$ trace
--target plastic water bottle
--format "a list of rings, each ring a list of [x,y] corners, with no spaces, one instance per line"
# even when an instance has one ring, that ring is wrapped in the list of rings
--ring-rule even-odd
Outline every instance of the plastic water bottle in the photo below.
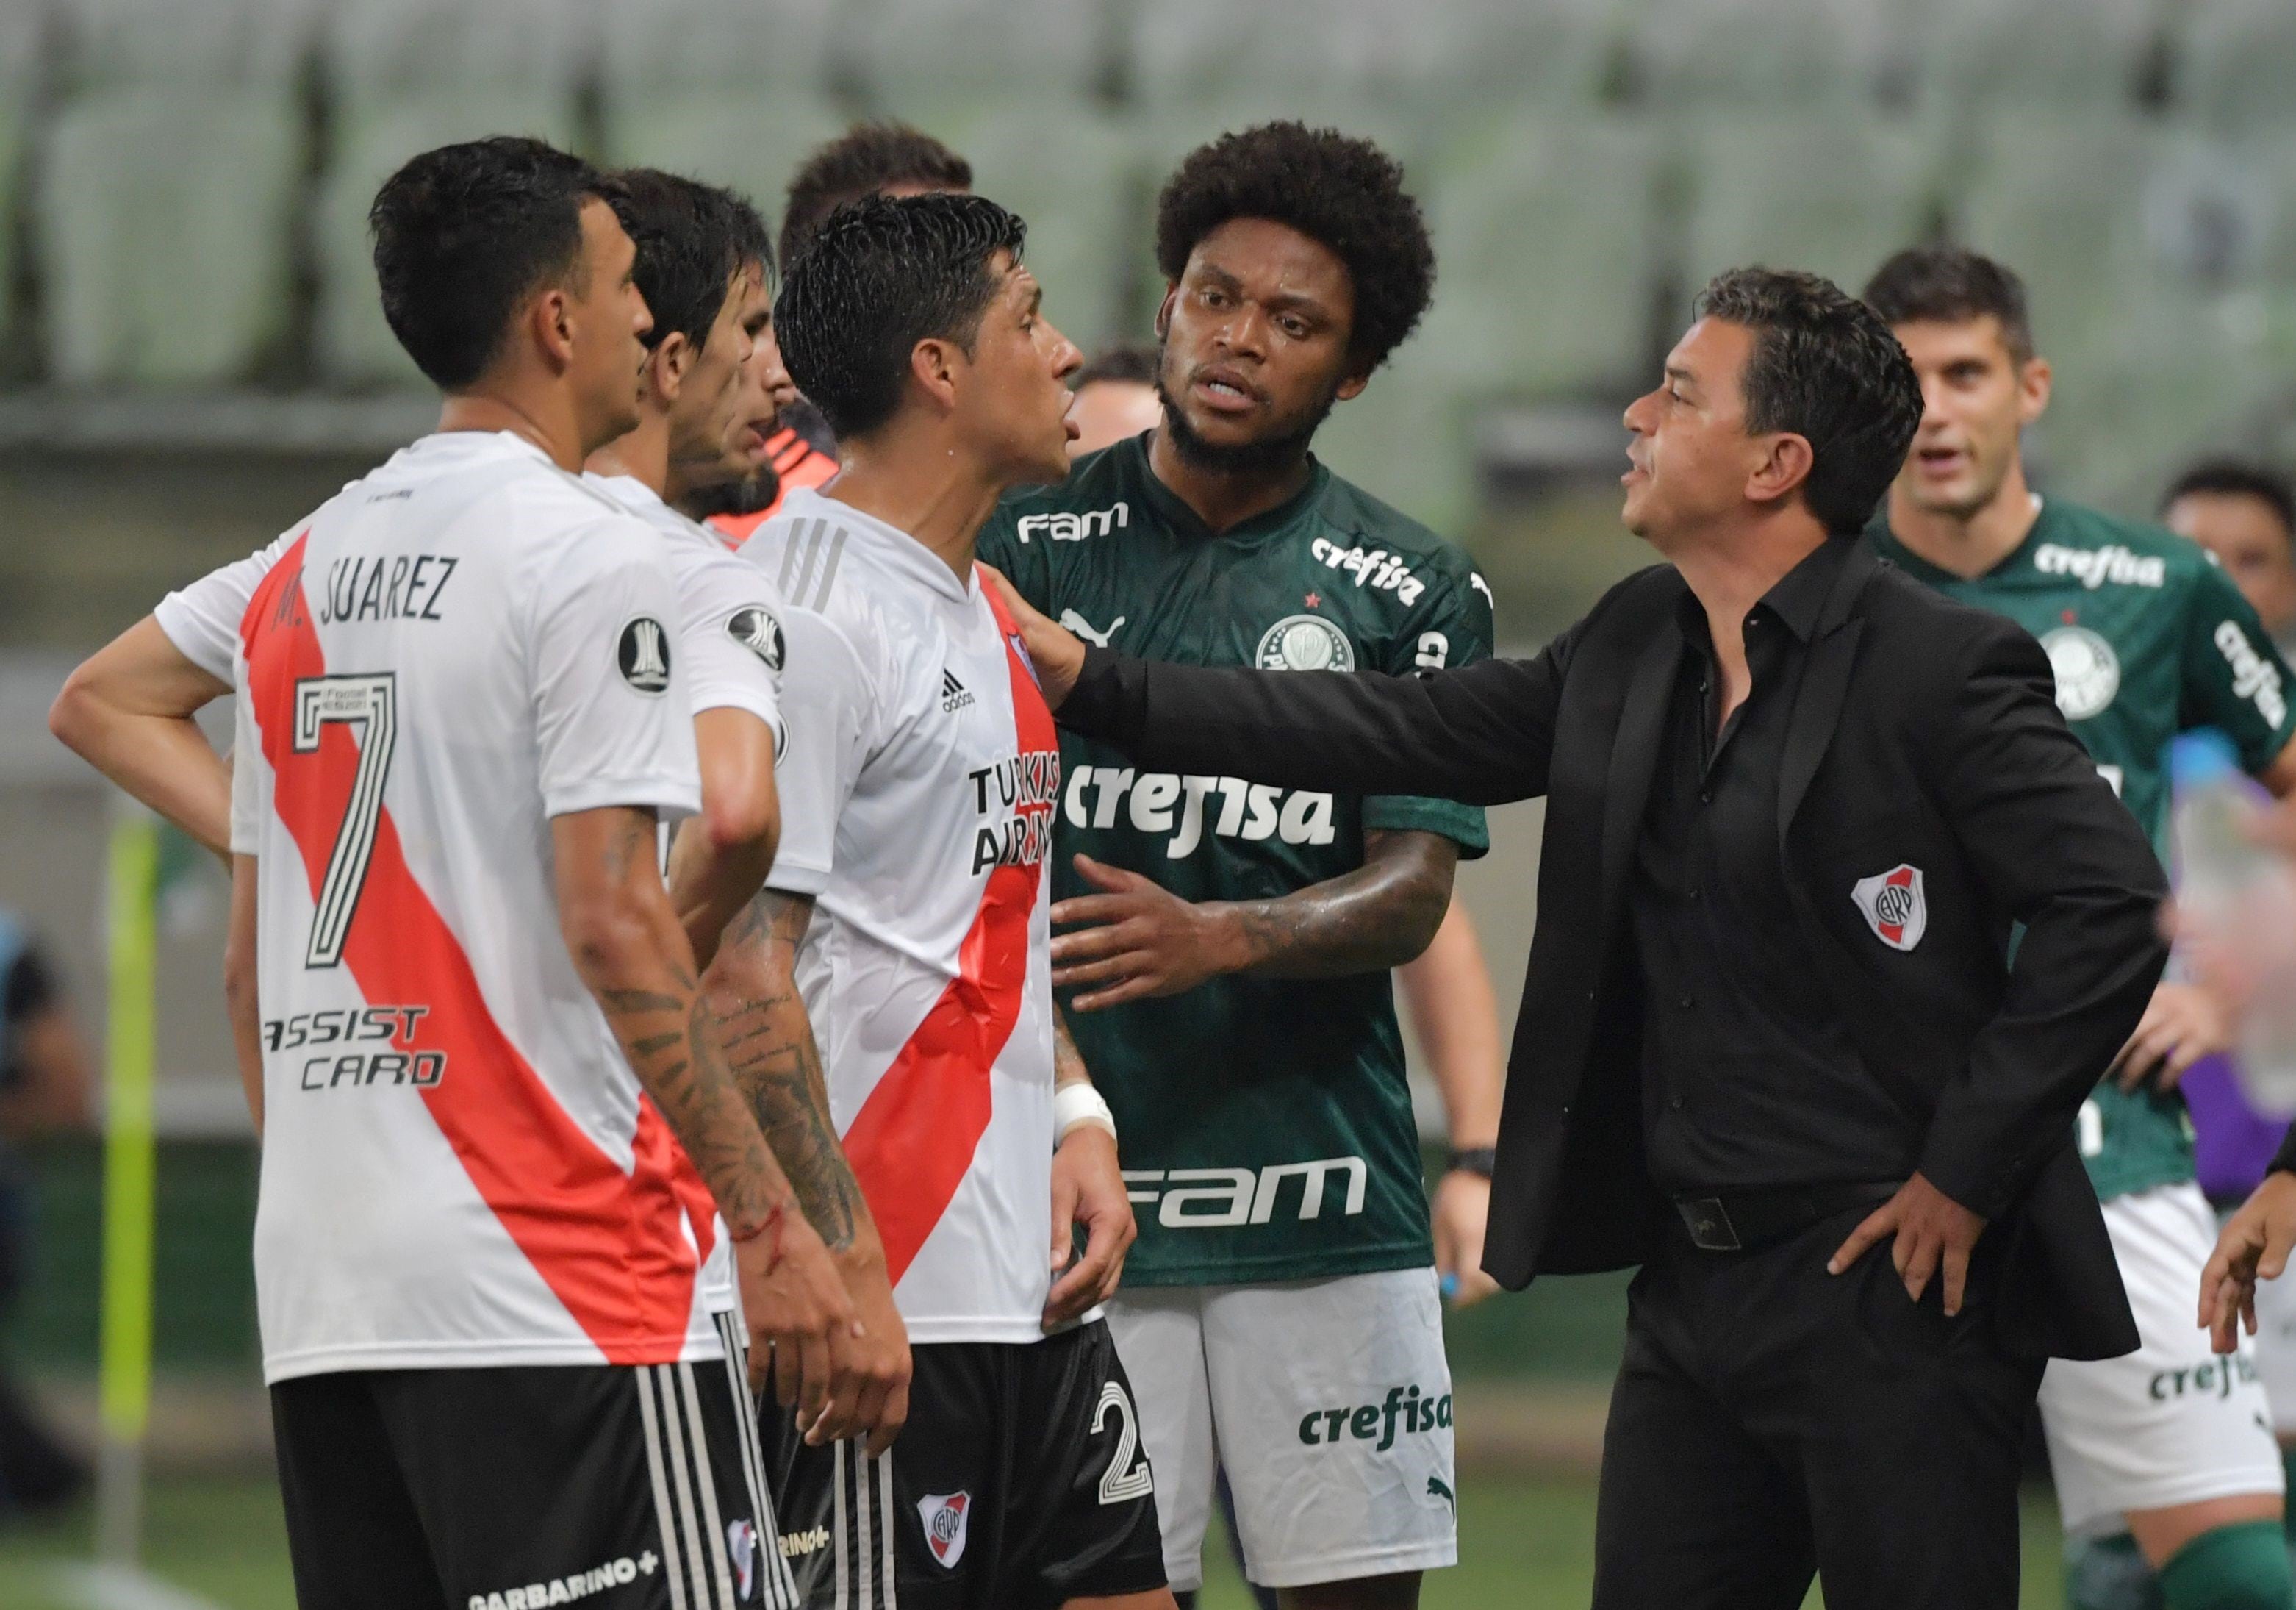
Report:
[[[2236,1001],[2236,1072],[2251,1103],[2267,1113],[2296,1110],[2296,870],[2282,854],[2255,842],[2255,825],[2270,801],[2240,771],[2229,743],[2213,733],[2181,738],[2171,753],[2176,800],[2171,820],[2181,927],[2194,938],[2210,982]]]

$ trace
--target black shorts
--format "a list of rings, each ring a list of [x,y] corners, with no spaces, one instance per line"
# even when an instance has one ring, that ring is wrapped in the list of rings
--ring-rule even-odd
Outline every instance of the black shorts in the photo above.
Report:
[[[289,1380],[272,1387],[275,1438],[299,1606],[304,1610],[542,1610],[545,1606],[596,1604],[600,1610],[795,1610],[796,1592],[778,1556],[737,1335],[726,1361],[647,1366],[485,1368],[332,1373]]]
[[[1105,1323],[1095,1322],[1033,1343],[946,1343],[916,1345],[908,1421],[892,1450],[873,1461],[856,1442],[806,1448],[788,1415],[769,1405],[763,1419],[767,1474],[782,1529],[780,1543],[806,1606],[825,1610],[1051,1610],[1070,1598],[1146,1592],[1167,1584],[1152,1482],[1127,1379]]]

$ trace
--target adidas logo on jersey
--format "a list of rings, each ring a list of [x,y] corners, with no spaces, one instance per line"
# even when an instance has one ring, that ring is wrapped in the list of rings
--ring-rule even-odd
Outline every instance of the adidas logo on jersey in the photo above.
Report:
[[[945,712],[954,712],[974,703],[973,696],[950,671],[944,668],[941,689],[942,697],[941,707]]]
[[[2034,568],[2042,574],[2069,576],[2079,579],[2087,589],[2096,590],[2107,582],[2158,588],[2165,584],[2165,561],[2160,556],[2141,556],[2118,544],[2094,550],[2073,549],[2054,544],[2042,544],[2035,553]]]
[[[1016,538],[1024,545],[1038,535],[1054,541],[1072,542],[1106,534],[1128,526],[1128,505],[1121,500],[1110,508],[1082,513],[1063,511],[1022,516],[1015,525]]]

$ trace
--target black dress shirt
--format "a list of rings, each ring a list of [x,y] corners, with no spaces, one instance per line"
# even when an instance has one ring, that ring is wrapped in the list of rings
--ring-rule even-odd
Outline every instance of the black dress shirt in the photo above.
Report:
[[[1890,1179],[1910,1172],[1907,1120],[1868,1072],[1827,987],[1784,878],[1777,826],[1782,747],[1811,637],[1849,541],[1835,538],[1813,553],[1751,610],[1743,628],[1752,691],[1717,732],[1722,682],[1703,609],[1686,593],[1677,612],[1682,647],[1628,901],[1644,981],[1643,1097],[1648,1162],[1654,1184],[1677,1196],[1745,1187]]]

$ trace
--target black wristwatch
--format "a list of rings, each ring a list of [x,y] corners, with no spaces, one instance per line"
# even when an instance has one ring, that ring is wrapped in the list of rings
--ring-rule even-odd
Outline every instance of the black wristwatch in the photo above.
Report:
[[[1464,1171],[1488,1179],[1493,1176],[1496,1158],[1496,1148],[1492,1146],[1452,1149],[1447,1155],[1446,1171]]]

